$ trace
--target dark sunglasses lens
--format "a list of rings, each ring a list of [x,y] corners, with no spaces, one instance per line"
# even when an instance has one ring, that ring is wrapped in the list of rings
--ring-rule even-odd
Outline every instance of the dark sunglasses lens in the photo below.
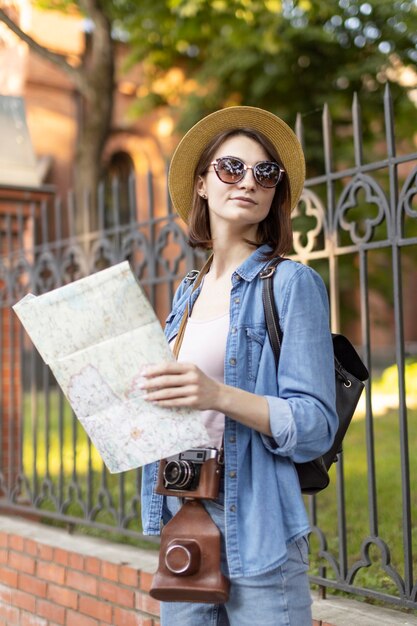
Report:
[[[226,183],[233,183],[237,182],[241,180],[244,174],[244,163],[238,159],[226,157],[227,158],[221,158],[217,160],[216,170],[220,180]]]
[[[277,163],[266,161],[257,164],[254,169],[254,174],[257,181],[261,186],[269,188],[277,185],[280,179],[281,175],[281,171]]]

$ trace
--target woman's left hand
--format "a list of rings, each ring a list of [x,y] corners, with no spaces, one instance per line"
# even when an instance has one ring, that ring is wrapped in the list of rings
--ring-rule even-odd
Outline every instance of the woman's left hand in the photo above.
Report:
[[[179,362],[165,362],[160,364],[146,366],[141,373],[143,379],[140,385],[141,389],[146,392],[143,398],[147,401],[152,402],[164,407],[186,407],[200,410],[217,409],[221,384],[204,374],[198,367],[191,363]]]

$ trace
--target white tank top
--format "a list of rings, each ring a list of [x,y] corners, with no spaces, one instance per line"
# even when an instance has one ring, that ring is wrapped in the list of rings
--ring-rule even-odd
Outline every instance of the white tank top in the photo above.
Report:
[[[208,320],[195,320],[189,317],[185,330],[182,343],[178,357],[178,361],[189,362],[193,363],[197,366],[208,376],[219,382],[224,382],[224,362],[227,338],[229,327],[229,312],[221,316]],[[222,442],[224,430],[224,414],[213,410],[204,410],[203,415],[204,422],[210,437],[212,446],[219,448]]]

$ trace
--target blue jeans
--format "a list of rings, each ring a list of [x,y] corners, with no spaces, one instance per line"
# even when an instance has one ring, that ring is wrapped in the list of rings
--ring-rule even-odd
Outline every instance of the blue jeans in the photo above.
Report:
[[[235,578],[231,582],[229,601],[223,605],[177,602],[171,603],[161,602],[161,626],[308,626],[312,625],[311,598],[307,573],[308,569],[308,541],[306,537],[302,537],[288,546],[288,559],[284,564],[271,572],[254,577]],[[219,502],[204,501],[204,505],[224,537],[224,508]],[[167,506],[174,515],[180,505],[177,498],[169,497]],[[228,570],[225,556],[224,545],[222,540],[222,569],[226,576]]]

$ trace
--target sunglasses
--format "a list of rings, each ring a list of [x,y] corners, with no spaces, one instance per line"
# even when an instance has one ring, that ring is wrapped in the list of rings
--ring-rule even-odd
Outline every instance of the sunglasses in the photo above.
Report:
[[[246,165],[243,161],[238,158],[229,156],[225,156],[217,159],[211,163],[219,179],[226,184],[232,184],[240,182],[245,177],[247,170],[252,169],[253,174],[256,181],[259,185],[265,188],[272,188],[278,185],[285,171],[279,164],[273,161],[261,161],[252,166]]]

